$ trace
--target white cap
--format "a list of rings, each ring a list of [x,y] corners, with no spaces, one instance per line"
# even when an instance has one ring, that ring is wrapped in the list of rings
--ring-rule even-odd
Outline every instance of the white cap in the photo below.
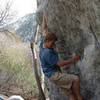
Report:
[[[14,95],[10,97],[9,96],[8,100],[24,100],[21,96],[15,95]]]

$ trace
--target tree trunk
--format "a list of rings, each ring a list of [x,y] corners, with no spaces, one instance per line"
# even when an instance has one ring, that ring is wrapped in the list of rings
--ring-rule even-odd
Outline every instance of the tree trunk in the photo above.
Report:
[[[38,74],[37,63],[37,59],[35,59],[33,48],[34,48],[34,44],[32,43],[30,44],[33,57],[33,64],[34,62],[33,66],[36,80],[39,91],[39,94],[41,98],[41,100],[46,100],[45,96],[42,89],[40,79]]]

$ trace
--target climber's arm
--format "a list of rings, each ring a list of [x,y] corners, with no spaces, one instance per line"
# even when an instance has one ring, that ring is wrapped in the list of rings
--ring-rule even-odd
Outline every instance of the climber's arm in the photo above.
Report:
[[[47,28],[46,17],[45,19],[45,14],[43,12],[43,17],[42,26],[42,30],[41,35],[44,36],[45,36]]]
[[[62,67],[62,66],[70,64],[78,60],[79,60],[80,56],[77,54],[72,58],[68,60],[60,61],[59,60],[56,64],[60,67]]]

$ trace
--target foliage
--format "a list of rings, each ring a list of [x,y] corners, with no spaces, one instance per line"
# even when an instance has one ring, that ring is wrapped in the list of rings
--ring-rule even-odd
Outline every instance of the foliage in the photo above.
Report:
[[[14,11],[12,11],[12,4],[11,0],[6,0],[4,3],[4,0],[0,0],[0,27],[1,27],[7,24],[13,20],[11,19],[15,19],[12,17],[14,17],[16,12]]]
[[[7,86],[9,84],[13,83],[18,85],[18,87],[20,87],[23,91],[23,92],[31,94],[30,93],[30,92],[34,94],[32,95],[38,95],[38,91],[36,81],[35,79],[33,70],[32,65],[32,59],[30,55],[27,54],[31,52],[29,48],[28,49],[28,44],[21,43],[20,39],[16,34],[12,34],[14,35],[14,37],[11,35],[9,39],[8,36],[4,34],[2,34],[3,40],[1,37],[0,42],[0,44],[2,44],[0,47],[0,69],[5,70],[5,68],[8,74],[6,74],[2,73],[3,77],[4,75],[5,77],[4,76],[1,82],[0,80],[0,84],[3,88],[3,85]],[[4,80],[9,80],[5,82]],[[2,78],[1,76],[0,78]]]

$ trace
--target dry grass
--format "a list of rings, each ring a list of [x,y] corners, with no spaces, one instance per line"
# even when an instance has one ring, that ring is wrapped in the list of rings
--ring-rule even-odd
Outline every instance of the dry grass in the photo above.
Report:
[[[7,74],[2,73],[2,75],[0,76],[5,75],[2,77],[0,77],[1,79],[0,83],[1,87],[5,88],[9,88],[6,86],[10,86],[7,84],[13,84],[11,83],[17,84],[22,90],[24,92],[29,94],[27,95],[34,96],[38,95],[38,91],[36,82],[33,71],[32,64],[32,59],[30,55],[28,55],[28,53],[31,54],[30,48],[29,48],[28,44],[22,43],[21,42],[20,37],[15,34],[14,34],[10,36],[10,35],[8,36],[4,34],[0,34],[0,69],[6,69]],[[3,87],[3,83],[5,84]],[[3,81],[6,80],[8,81]],[[2,79],[3,78],[5,79]]]

